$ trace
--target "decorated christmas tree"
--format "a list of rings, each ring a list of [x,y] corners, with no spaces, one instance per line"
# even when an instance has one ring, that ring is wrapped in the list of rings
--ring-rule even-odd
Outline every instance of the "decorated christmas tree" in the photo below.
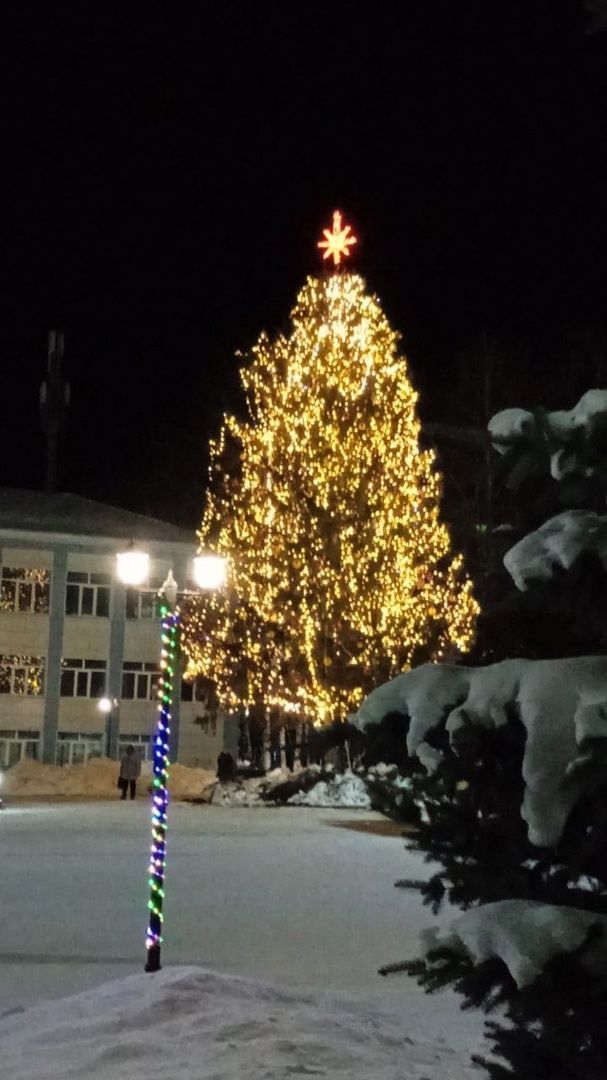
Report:
[[[210,482],[199,537],[201,548],[212,547],[230,560],[230,587],[224,596],[197,600],[189,610],[187,636],[190,670],[214,680],[223,703],[260,701],[305,713],[320,723],[345,717],[370,687],[421,660],[453,658],[470,646],[478,608],[459,556],[452,552],[448,527],[439,518],[441,482],[433,451],[420,446],[420,425],[406,361],[398,350],[398,336],[360,276],[343,270],[343,262],[356,239],[337,211],[320,244],[333,271],[306,280],[292,312],[290,333],[272,340],[263,333],[241,375],[247,406],[246,419],[226,415],[221,433],[211,448]]]

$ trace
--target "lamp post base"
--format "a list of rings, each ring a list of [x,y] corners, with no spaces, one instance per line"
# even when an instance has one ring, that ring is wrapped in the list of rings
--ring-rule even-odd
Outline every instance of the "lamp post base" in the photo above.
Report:
[[[152,973],[161,970],[160,957],[160,945],[153,945],[148,951],[147,957],[147,962],[145,966],[145,972]]]

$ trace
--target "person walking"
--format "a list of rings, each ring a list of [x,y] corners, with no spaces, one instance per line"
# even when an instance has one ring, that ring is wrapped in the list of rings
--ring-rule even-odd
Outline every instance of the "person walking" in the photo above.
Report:
[[[127,794],[127,790],[130,790],[130,798],[134,800],[136,793],[136,783],[141,771],[141,764],[139,755],[135,753],[133,745],[127,745],[125,753],[120,760],[120,769],[118,785],[122,792],[121,799],[126,800]]]

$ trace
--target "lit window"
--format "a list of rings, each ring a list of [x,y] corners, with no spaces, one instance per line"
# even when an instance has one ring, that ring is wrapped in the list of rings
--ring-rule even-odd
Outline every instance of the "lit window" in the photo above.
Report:
[[[0,611],[23,612],[45,614],[49,613],[50,587],[50,574],[48,570],[33,568],[14,568],[3,566],[0,581]]]
[[[39,696],[44,695],[44,681],[45,661],[44,657],[0,655],[0,694]]]

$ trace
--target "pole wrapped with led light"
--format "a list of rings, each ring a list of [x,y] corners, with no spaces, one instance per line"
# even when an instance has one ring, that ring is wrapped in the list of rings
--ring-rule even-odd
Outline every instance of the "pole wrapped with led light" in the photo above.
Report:
[[[160,970],[166,854],[167,814],[169,798],[168,784],[172,711],[181,635],[181,612],[177,603],[178,587],[170,569],[159,593],[159,613],[161,621],[161,669],[158,690],[158,717],[153,747],[152,817],[152,838],[149,868],[150,897],[148,903],[148,925],[146,937],[147,957],[145,972],[154,972]],[[221,590],[226,583],[227,563],[222,555],[201,552],[193,560],[193,576],[198,589],[209,591]],[[149,554],[136,550],[133,541],[126,550],[117,554],[117,576],[123,584],[135,588],[143,584],[149,573]],[[112,707],[111,699],[103,698],[100,707],[106,711]]]
[[[150,898],[148,903],[149,919],[146,937],[147,956],[146,973],[160,970],[160,955],[162,940],[163,910],[166,855],[167,813],[169,799],[168,784],[171,717],[177,656],[179,647],[180,613],[176,601],[176,586],[170,573],[160,595],[161,639],[161,671],[158,689],[158,717],[153,749],[152,822],[152,836],[149,871]]]

